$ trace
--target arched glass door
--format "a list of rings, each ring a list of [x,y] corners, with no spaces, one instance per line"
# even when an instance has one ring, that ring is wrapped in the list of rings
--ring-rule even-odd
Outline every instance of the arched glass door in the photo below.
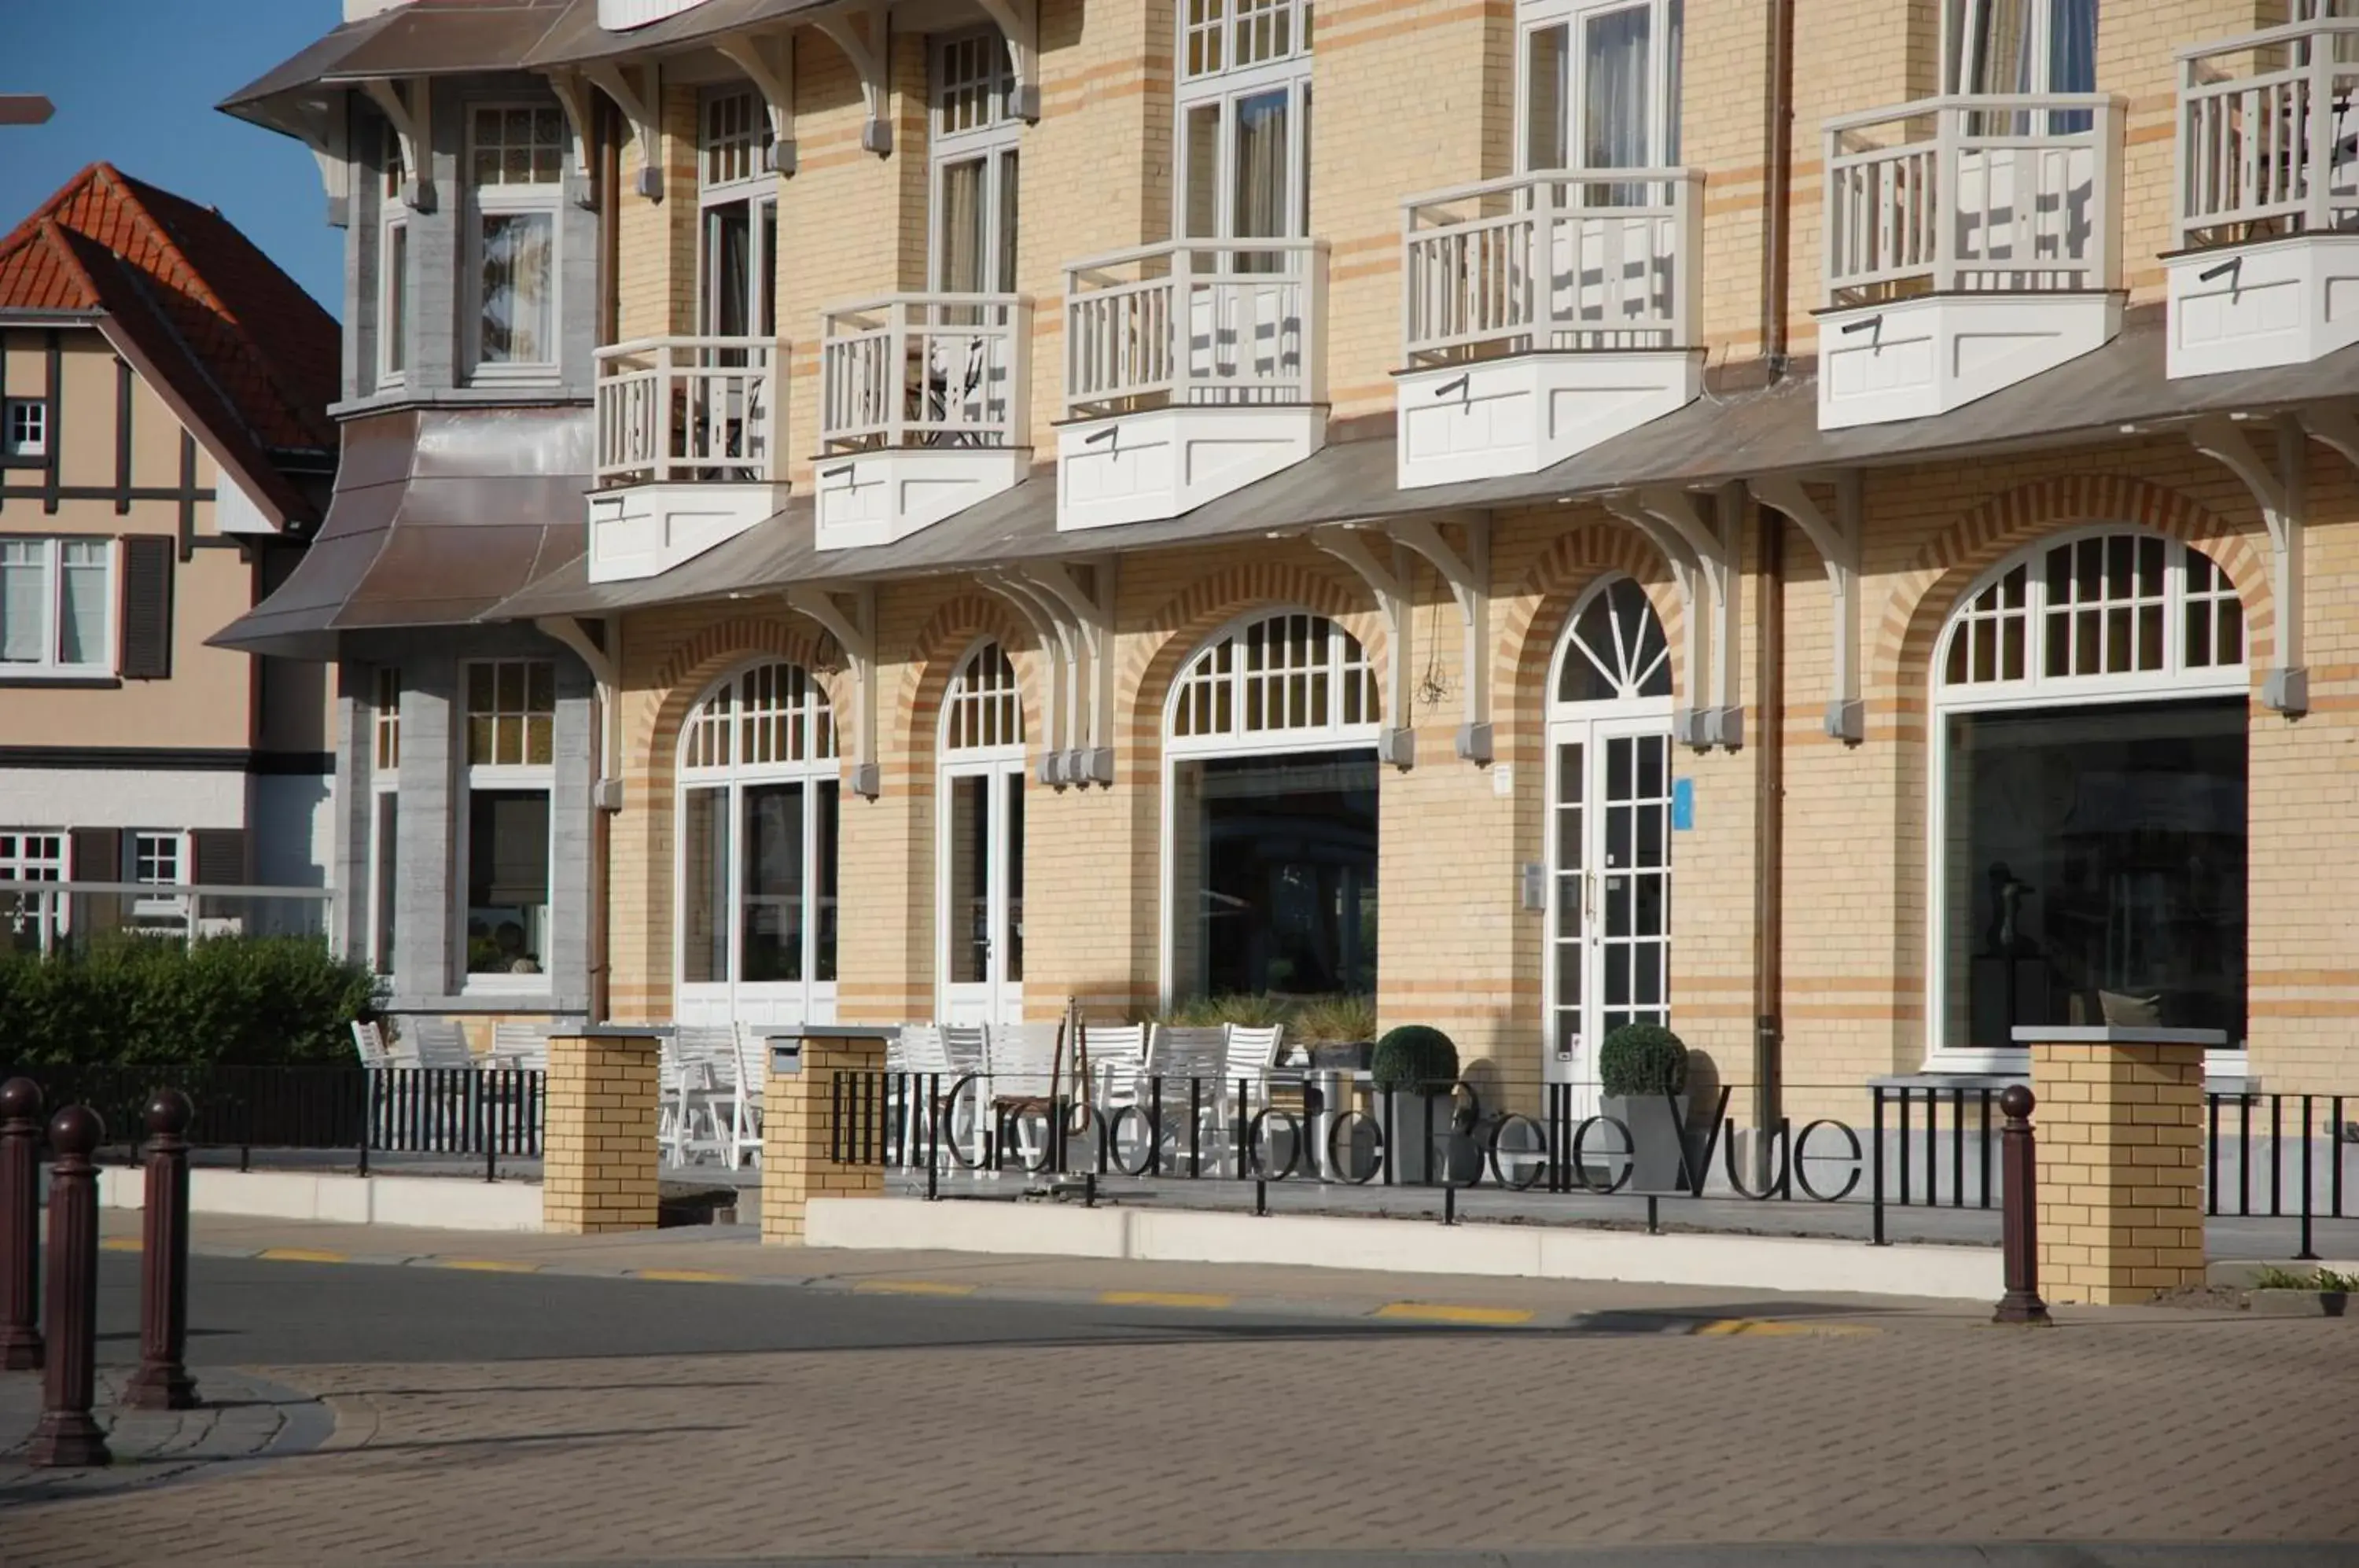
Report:
[[[1628,577],[1612,577],[1593,587],[1575,608],[1550,681],[1548,848],[1551,874],[1546,981],[1549,1040],[1545,1076],[1574,1086],[1575,1114],[1590,1114],[1597,1094],[1596,1047],[1611,1030],[1631,1022],[1669,1023],[1672,686],[1667,637],[1644,590]]]
[[[945,699],[940,747],[939,915],[941,1022],[957,1024],[1021,1022],[1024,952],[1025,753],[1022,706],[1015,671],[1001,645],[988,642],[971,652],[953,678]]]

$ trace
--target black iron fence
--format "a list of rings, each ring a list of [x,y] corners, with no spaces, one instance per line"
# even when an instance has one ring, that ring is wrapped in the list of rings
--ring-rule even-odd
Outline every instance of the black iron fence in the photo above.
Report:
[[[1438,1192],[1443,1222],[1455,1222],[1459,1193],[1484,1190],[1544,1197],[1643,1196],[1650,1226],[1660,1225],[1659,1201],[1712,1199],[1866,1205],[1870,1243],[1886,1245],[1891,1209],[1998,1210],[2003,1195],[2000,1090],[1984,1086],[1788,1086],[1789,1104],[1828,1105],[1864,1099],[1854,1116],[1780,1116],[1766,1128],[1739,1125],[1727,1086],[1706,1102],[1664,1097],[1584,1105],[1569,1085],[1546,1085],[1537,1112],[1490,1109],[1463,1080],[1381,1095],[1319,1082],[1147,1078],[1119,1095],[1050,1094],[987,1076],[838,1071],[829,1088],[829,1152],[836,1162],[902,1170],[921,1180],[929,1199],[978,1194],[959,1178],[1009,1173],[1077,1184],[1088,1203],[1106,1181],[1251,1182],[1259,1213],[1273,1183],[1426,1189]],[[2346,1218],[2347,1167],[2359,1157],[2359,1128],[2343,1096],[2207,1094],[2203,1160],[2208,1213],[2299,1222],[2298,1257],[2313,1257],[2313,1224]]]
[[[374,1155],[387,1153],[484,1160],[489,1180],[499,1158],[538,1159],[541,1153],[546,1075],[540,1070],[389,1068],[345,1066],[110,1065],[0,1067],[0,1081],[21,1075],[39,1084],[48,1105],[86,1105],[101,1115],[109,1147],[135,1159],[144,1136],[144,1108],[154,1091],[169,1087],[188,1094],[196,1111],[188,1137],[192,1149],[238,1150],[241,1169],[250,1168],[255,1151],[352,1151],[364,1175]]]

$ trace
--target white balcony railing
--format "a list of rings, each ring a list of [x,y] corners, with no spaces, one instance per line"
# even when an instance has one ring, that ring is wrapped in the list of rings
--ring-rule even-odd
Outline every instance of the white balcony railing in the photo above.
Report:
[[[1614,169],[1611,181],[1589,172],[1542,171],[1423,194],[1404,201],[1404,364],[1415,365],[1495,353],[1527,353],[1540,349],[1636,350],[1684,347],[1692,343],[1700,275],[1697,196],[1704,178],[1699,169]]]
[[[1169,242],[1075,263],[1066,268],[1066,409],[1071,418],[1162,405],[1323,404],[1328,245],[1321,239]]]
[[[933,447],[1011,448],[1028,444],[1031,300],[1019,295],[902,294],[825,312],[821,355],[821,442],[829,453],[875,448]]]
[[[2029,292],[2104,290],[2118,289],[2122,100],[2103,93],[1946,96],[1838,118],[1826,123],[1825,278],[1828,305],[1857,304],[1915,292]]]
[[[780,345],[768,339],[680,336],[634,340],[596,351],[597,481],[601,487],[697,479],[756,483],[783,480],[785,468],[777,457]]]
[[[2176,233],[2181,248],[2299,233],[2359,227],[2359,17],[2317,19],[2180,49]]]

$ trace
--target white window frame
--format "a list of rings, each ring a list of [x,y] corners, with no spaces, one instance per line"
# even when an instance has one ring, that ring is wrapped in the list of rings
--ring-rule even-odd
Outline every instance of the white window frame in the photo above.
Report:
[[[45,584],[46,616],[41,659],[30,661],[0,661],[0,678],[12,681],[81,680],[113,677],[117,670],[121,580],[120,549],[115,539],[99,536],[0,535],[0,545],[38,547]],[[71,664],[59,658],[64,613],[64,550],[66,546],[96,546],[104,574],[100,628],[92,642],[99,651],[97,659]]]
[[[2249,615],[2234,664],[2189,668],[2186,664],[2187,555],[2197,548],[2151,530],[2120,524],[2096,524],[2049,534],[2012,553],[1980,575],[1952,605],[1932,650],[1930,669],[1924,953],[1926,1042],[1924,1072],[2019,1074],[2027,1070],[2027,1055],[2019,1049],[1985,1050],[1947,1042],[1950,1004],[1948,847],[1949,716],[1966,713],[2046,710],[2251,696]],[[2046,561],[2051,549],[2113,535],[2161,540],[2166,552],[2163,597],[2164,661],[2160,670],[2113,674],[2045,676],[2047,630]],[[1944,680],[1951,643],[1971,618],[1975,599],[2019,566],[2026,569],[2024,678],[1951,685]],[[2241,1076],[2247,1055],[2233,1048],[2210,1054],[2209,1072]],[[2234,585],[2213,561],[2232,593]]]
[[[124,880],[158,887],[185,887],[192,879],[192,846],[190,834],[177,830],[127,829],[124,836],[128,863]],[[185,921],[190,913],[186,894],[142,894],[132,897],[130,911],[133,920]],[[152,858],[158,861],[169,858],[168,874],[149,875],[145,863]]]
[[[464,105],[462,175],[465,209],[462,247],[463,347],[470,382],[479,385],[547,385],[560,381],[566,325],[564,289],[564,172],[571,152],[562,131],[562,114],[553,103],[501,100],[471,102]],[[483,230],[485,220],[497,215],[546,215],[549,227],[549,357],[546,360],[485,362],[483,353]],[[473,176],[479,114],[516,110],[560,114],[558,171],[554,180],[481,186]]]
[[[982,638],[972,644],[959,658],[946,689],[937,723],[936,887],[936,971],[939,1016],[949,1021],[1013,1024],[1020,1021],[1024,979],[1006,977],[1004,953],[994,952],[990,975],[983,981],[955,983],[966,991],[982,993],[982,1005],[991,1011],[980,1018],[953,1015],[951,954],[957,924],[951,892],[951,826],[956,779],[986,779],[984,818],[979,829],[986,836],[995,881],[985,892],[994,931],[1021,935],[1024,915],[1009,909],[1009,866],[1021,873],[1021,858],[1009,843],[1007,797],[1021,797],[1026,786],[1027,739],[1020,678],[1015,673],[1012,654],[998,639]],[[969,677],[990,652],[1006,659],[1010,674],[1007,685],[972,686]],[[953,739],[953,731],[973,728],[987,717],[999,737],[988,742]]]
[[[1016,180],[1018,232],[1021,224],[1020,199],[1022,121],[1012,113],[1015,72],[1004,38],[995,28],[937,36],[929,49],[929,156],[927,234],[929,286],[935,292],[951,292],[947,275],[945,180],[951,167],[981,160],[985,168],[982,200],[984,232],[984,256],[991,260],[991,277],[981,293],[1013,292],[1016,235],[1006,232],[1008,181]],[[950,126],[951,60],[956,51],[981,45],[995,63],[981,88],[988,110],[979,124],[956,130]]]
[[[715,210],[744,202],[749,232],[747,320],[753,340],[773,339],[777,336],[776,297],[765,297],[766,282],[774,278],[777,258],[772,253],[777,213],[777,178],[768,169],[768,154],[774,140],[767,109],[759,93],[747,83],[705,90],[699,97],[696,166],[699,179],[697,322],[701,332],[722,336],[714,325],[720,256],[713,240]],[[716,142],[712,132],[715,107],[728,101],[742,101],[749,116],[749,130]],[[741,175],[717,176],[713,161],[733,156],[743,150],[748,171]]]
[[[1185,761],[1375,748],[1383,727],[1381,679],[1363,643],[1337,619],[1296,604],[1262,606],[1237,617],[1203,641],[1184,659],[1165,699],[1160,734],[1162,745],[1158,888],[1158,992],[1165,1007],[1174,1003],[1176,892],[1174,885],[1177,768]],[[1291,616],[1306,616],[1328,622],[1328,724],[1248,731],[1244,727],[1246,672],[1242,653],[1245,634],[1255,626]],[[1223,643],[1236,644],[1226,678],[1231,684],[1229,729],[1183,737],[1176,732],[1191,670]],[[1364,671],[1363,722],[1344,724],[1342,682],[1356,671]]]
[[[681,725],[675,772],[672,953],[676,1013],[686,1021],[833,1022],[839,981],[818,979],[819,945],[822,914],[818,798],[822,785],[837,784],[837,826],[832,847],[835,858],[837,968],[841,974],[843,939],[842,864],[842,802],[841,738],[831,700],[808,668],[767,655],[738,665],[710,684]],[[805,789],[801,825],[804,876],[801,980],[749,982],[743,978],[745,792],[750,787],[799,783]],[[686,803],[691,789],[721,793],[728,828],[726,864],[718,869],[728,912],[723,978],[694,982],[687,981],[689,869]],[[760,710],[765,719],[749,721],[743,682],[771,666],[799,671],[807,684],[807,701],[790,707],[773,704]],[[781,722],[803,724],[804,741],[798,754],[761,761],[744,760],[748,722]],[[709,728],[725,731],[726,761],[694,760]],[[714,714],[711,704],[725,691],[732,701],[727,718]]]
[[[406,384],[410,330],[414,321],[414,299],[410,293],[407,254],[397,263],[397,234],[406,253],[411,213],[400,191],[407,172],[402,166],[399,138],[388,125],[385,129],[378,222],[378,279],[375,321],[376,354],[376,385],[380,390],[397,389]],[[400,329],[392,324],[398,314]]]
[[[558,714],[563,702],[556,694],[558,667],[553,659],[531,658],[463,659],[458,664],[457,749],[462,787],[453,828],[456,871],[451,900],[454,912],[455,957],[461,994],[545,995],[554,993],[553,953],[558,910],[557,815],[554,807]],[[538,790],[550,796],[548,887],[548,939],[539,956],[540,973],[532,975],[471,971],[467,965],[467,926],[472,869],[472,800],[476,792],[528,792]],[[527,714],[529,718],[530,665],[549,667],[552,697],[549,764],[473,763],[469,757],[471,670],[481,666],[493,666],[496,702],[497,667],[513,664],[526,666]]]
[[[1190,33],[1190,0],[1184,0],[1177,10],[1178,46],[1174,110],[1172,235],[1192,240],[1236,239],[1234,167],[1240,101],[1277,91],[1287,93],[1288,211],[1285,234],[1256,238],[1305,238],[1310,234],[1309,199],[1310,105],[1313,61],[1310,32],[1311,11],[1310,0],[1276,0],[1276,8],[1291,10],[1289,53],[1242,67],[1234,65],[1236,37],[1263,13],[1238,16],[1238,0],[1203,0],[1221,9],[1222,61],[1219,68],[1191,74],[1188,66]],[[1190,233],[1188,201],[1191,175],[1188,124],[1190,112],[1209,103],[1219,105],[1217,201],[1212,234]]]
[[[47,397],[9,397],[0,404],[0,455],[12,459],[46,458],[51,443],[50,403]],[[20,425],[31,431],[28,435],[19,436]]]
[[[394,972],[395,945],[398,931],[398,866],[386,861],[387,820],[394,828],[393,850],[398,855],[401,670],[395,665],[375,666],[372,678],[370,798],[367,828],[366,909],[357,912],[366,929],[369,965],[381,976],[390,978]],[[389,923],[386,918],[388,894],[394,902],[395,917]]]
[[[1648,10],[1650,50],[1648,144],[1659,152],[1661,166],[1677,167],[1681,152],[1680,98],[1683,90],[1683,0],[1521,0],[1517,12],[1515,71],[1514,134],[1516,169],[1521,173],[1546,172],[1531,161],[1532,43],[1536,35],[1558,27],[1566,29],[1566,79],[1560,131],[1566,150],[1564,167],[1571,170],[1588,168],[1580,135],[1585,84],[1582,79],[1583,29],[1590,19],[1615,11]]]
[[[1986,15],[1994,0],[1943,0],[1941,46],[1944,81],[1954,93],[1971,93],[1983,61],[1979,59],[1978,19]],[[2061,91],[2051,87],[2056,69],[2053,49],[2055,0],[2022,0],[2029,9],[2027,38],[2031,49],[2032,93]],[[2101,37],[2104,18],[2103,0],[2093,0]]]
[[[62,827],[0,828],[0,883],[60,884],[67,880],[71,835]],[[21,935],[27,922],[46,922],[46,932],[36,928],[40,951],[47,952],[70,931],[71,899],[62,895],[19,893],[0,895],[0,929],[13,937]]]

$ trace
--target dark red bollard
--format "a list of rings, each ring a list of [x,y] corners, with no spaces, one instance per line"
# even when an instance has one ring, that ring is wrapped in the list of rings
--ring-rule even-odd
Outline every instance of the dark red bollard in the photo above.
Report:
[[[2003,1229],[2004,1296],[1994,1313],[1994,1323],[2045,1326],[2053,1323],[2037,1289],[2036,1152],[2029,1116],[2036,1102],[2029,1088],[2017,1083],[2003,1091],[1998,1104],[2006,1118],[2002,1132]]]
[[[194,1111],[186,1094],[169,1088],[157,1091],[144,1111],[148,1136],[143,1222],[141,1302],[142,1324],[141,1365],[125,1390],[124,1402],[134,1409],[191,1410],[201,1401],[184,1363],[188,1322],[189,1209],[188,1130]]]
[[[27,1464],[39,1467],[103,1466],[112,1462],[103,1433],[93,1418],[98,1243],[97,1173],[92,1156],[104,1137],[102,1119],[86,1106],[68,1106],[51,1118],[48,1136],[55,1157],[51,1170],[46,1319],[47,1337],[43,1412],[25,1454]]]
[[[17,1077],[0,1085],[0,1371],[38,1370],[43,1365],[43,1343],[39,1329],[38,1169],[42,1094],[32,1081]]]

